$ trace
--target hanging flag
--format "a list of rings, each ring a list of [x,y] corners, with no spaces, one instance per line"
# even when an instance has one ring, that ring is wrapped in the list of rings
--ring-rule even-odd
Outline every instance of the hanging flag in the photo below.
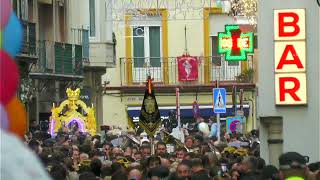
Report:
[[[144,97],[141,109],[141,111],[139,119],[139,126],[143,128],[149,136],[153,136],[160,124],[161,124],[160,113],[157,103],[154,93],[151,77],[149,76],[146,84],[146,88]]]
[[[239,97],[240,103],[240,110],[243,111],[243,103],[244,93],[243,89],[240,89],[240,93]]]
[[[199,105],[196,100],[195,102],[194,100],[193,107],[193,115],[195,119],[199,118],[200,116],[200,110]]]
[[[234,115],[236,115],[237,107],[237,90],[236,86],[233,86],[232,93],[232,102],[234,113]]]
[[[198,58],[194,56],[191,56],[187,54],[184,54],[184,55],[177,57],[178,65],[178,80],[181,81],[193,81],[198,80]]]

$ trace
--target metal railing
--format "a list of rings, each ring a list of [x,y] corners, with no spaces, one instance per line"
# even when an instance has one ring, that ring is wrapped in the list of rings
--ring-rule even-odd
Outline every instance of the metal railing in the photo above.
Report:
[[[75,28],[71,28],[72,36],[72,43],[75,44],[82,45],[82,54],[83,58],[85,61],[89,61],[89,30],[87,29],[79,28],[81,29]]]
[[[253,55],[248,55],[247,63],[242,63],[241,61],[235,62],[225,61],[224,56],[206,57],[198,57],[198,78],[193,81],[179,81],[178,76],[179,76],[178,67],[177,57],[171,57],[167,58],[159,57],[146,57],[124,58],[120,58],[120,69],[121,85],[131,85],[144,84],[149,73],[156,83],[162,83],[168,85],[177,85],[192,86],[197,85],[208,84],[208,77],[210,83],[216,80],[223,81],[234,81],[241,82],[252,83],[253,75],[247,72],[253,72]]]
[[[49,41],[43,40],[45,41],[37,41],[37,48],[39,55],[39,59],[33,68],[31,73],[44,73],[64,75],[83,75],[83,66],[82,47],[81,45],[73,44],[58,42]]]

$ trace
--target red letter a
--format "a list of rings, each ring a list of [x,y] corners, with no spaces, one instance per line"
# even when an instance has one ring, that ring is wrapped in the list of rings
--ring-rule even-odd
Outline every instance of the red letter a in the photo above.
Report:
[[[293,45],[286,45],[286,46],[276,69],[282,69],[285,64],[294,64],[296,65],[298,69],[304,68],[302,64],[298,55],[297,54]],[[287,57],[289,52],[291,53],[294,59],[292,60],[287,60]]]

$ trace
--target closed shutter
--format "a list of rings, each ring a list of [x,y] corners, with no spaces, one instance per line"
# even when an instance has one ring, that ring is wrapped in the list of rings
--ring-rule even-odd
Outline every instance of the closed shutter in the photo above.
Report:
[[[216,66],[221,66],[221,56],[218,52],[218,37],[216,36],[212,36],[212,63]]]
[[[161,67],[161,63],[160,56],[161,58],[160,49],[160,27],[149,27],[149,35],[150,53],[150,65],[153,67]]]
[[[29,23],[29,54],[34,55],[36,55],[36,27],[35,23]]]
[[[83,47],[82,53],[83,53],[82,55],[84,59],[89,59],[89,31],[84,29],[82,31],[82,49]]]
[[[136,27],[134,28],[133,29],[133,53],[134,63],[134,67],[143,67],[145,62],[144,56],[145,58],[144,49],[144,27]]]
[[[83,52],[82,51],[83,47],[80,45],[75,45],[75,68],[74,73],[78,75],[81,75],[82,73],[82,56]]]
[[[62,73],[63,69],[63,52],[64,54],[63,50],[64,52],[63,48],[63,44],[58,42],[56,42],[54,46],[55,48],[55,73]]]
[[[65,44],[64,52],[63,57],[64,55],[63,60],[63,69],[64,74],[72,74],[73,72],[72,54],[72,44]]]

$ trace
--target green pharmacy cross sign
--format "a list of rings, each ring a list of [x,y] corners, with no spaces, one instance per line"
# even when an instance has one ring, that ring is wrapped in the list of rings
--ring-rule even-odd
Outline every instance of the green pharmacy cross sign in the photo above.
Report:
[[[218,48],[218,52],[221,54],[225,54],[225,59],[228,61],[243,61],[247,60],[247,53],[253,53],[254,49],[253,44],[253,33],[251,32],[246,33],[242,33],[238,25],[225,25],[225,32],[219,32],[218,35],[219,42]]]

